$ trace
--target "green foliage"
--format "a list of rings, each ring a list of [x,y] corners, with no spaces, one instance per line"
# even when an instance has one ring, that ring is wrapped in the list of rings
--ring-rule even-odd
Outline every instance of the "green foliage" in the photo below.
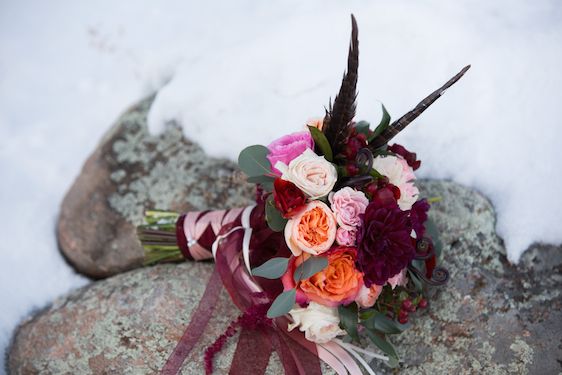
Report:
[[[368,330],[366,332],[370,340],[382,351],[388,356],[390,360],[388,364],[392,366],[393,364],[394,366],[398,365],[399,359],[397,354],[393,345],[386,340],[386,335]]]
[[[273,184],[275,180],[275,177],[263,175],[259,176],[252,176],[247,178],[247,181],[251,183],[261,184],[264,189],[268,191],[272,191],[273,189]]]
[[[423,283],[421,279],[415,274],[409,270],[408,269],[408,274],[409,278],[412,282],[416,290],[416,291],[421,292],[423,291]]]
[[[295,282],[307,279],[326,268],[328,265],[328,260],[326,257],[318,256],[314,256],[309,258],[297,267],[294,273],[294,278]]]
[[[357,132],[363,134],[367,136],[367,138],[369,137],[370,129],[370,124],[366,121],[360,121],[355,124],[355,128]]]
[[[238,162],[240,168],[248,177],[252,177],[266,175],[271,173],[271,166],[269,161],[267,158],[269,151],[266,146],[260,145],[253,145],[247,147],[241,151],[239,155]]]
[[[315,146],[326,159],[331,162],[333,161],[333,155],[331,147],[324,133],[317,128],[313,126],[308,126],[310,132],[315,143]]]
[[[353,340],[359,341],[358,328],[358,307],[356,303],[353,303],[347,306],[339,305],[338,309],[340,320],[340,327],[346,331]]]
[[[438,259],[440,259],[442,253],[443,245],[442,241],[441,241],[438,229],[437,229],[436,225],[432,219],[428,219],[424,224],[426,229],[426,231],[429,236],[432,240],[436,257]]]
[[[282,293],[276,298],[267,312],[267,318],[274,318],[282,316],[288,313],[293,307],[296,301],[296,289],[292,289]]]
[[[401,324],[381,313],[375,310],[373,315],[369,318],[363,321],[362,323],[367,329],[373,331],[377,331],[386,334],[398,334],[409,328],[411,326],[408,324]]]
[[[280,211],[276,208],[274,203],[273,196],[270,196],[266,202],[265,208],[266,216],[266,220],[269,226],[273,231],[278,232],[283,231],[288,220],[283,217]]]
[[[370,142],[383,133],[388,127],[390,123],[391,118],[389,114],[384,105],[383,103],[382,106],[382,110],[383,114],[381,120],[379,124],[375,129],[373,133],[369,139],[367,140]]]
[[[252,275],[262,277],[269,279],[275,279],[279,278],[286,272],[288,265],[289,258],[275,257],[269,260],[258,267],[252,269]]]

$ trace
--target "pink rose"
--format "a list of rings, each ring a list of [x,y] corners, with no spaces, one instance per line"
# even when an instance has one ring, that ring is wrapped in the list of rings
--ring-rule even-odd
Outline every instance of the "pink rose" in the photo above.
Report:
[[[272,167],[272,172],[277,175],[281,175],[282,173],[275,166],[277,162],[281,162],[287,165],[294,159],[303,153],[307,149],[314,149],[314,141],[309,131],[307,130],[286,135],[272,142],[268,147],[269,151],[270,151],[267,157]]]
[[[367,198],[363,192],[355,190],[350,187],[345,187],[334,193],[329,194],[329,199],[332,211],[335,213],[338,224],[343,228],[349,230],[354,229],[361,224],[360,215],[364,213],[369,202]]]
[[[393,290],[397,286],[404,286],[407,284],[407,280],[406,273],[407,269],[405,267],[403,270],[391,278],[387,280],[387,283],[390,284],[390,285]]]
[[[336,242],[341,246],[355,246],[356,242],[356,236],[357,232],[356,229],[354,229],[348,230],[342,227],[341,227],[337,229],[336,236]]]
[[[363,308],[368,308],[373,306],[381,293],[384,287],[374,284],[368,289],[364,284],[359,291],[355,299],[358,305]]]

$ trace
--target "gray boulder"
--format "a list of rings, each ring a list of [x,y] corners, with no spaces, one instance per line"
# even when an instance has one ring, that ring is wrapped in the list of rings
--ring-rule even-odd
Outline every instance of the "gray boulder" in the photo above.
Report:
[[[232,161],[207,157],[201,148],[184,137],[180,128],[175,124],[170,124],[163,134],[156,136],[148,133],[146,123],[153,96],[126,111],[104,137],[94,152],[85,163],[81,172],[63,200],[57,227],[57,233],[60,250],[77,271],[93,278],[102,278],[140,267],[143,261],[143,250],[137,239],[135,227],[141,223],[144,209],[162,209],[179,211],[198,210],[245,206],[251,203],[254,196],[253,187],[245,182]]]
[[[537,246],[526,253],[518,267],[507,263],[503,241],[494,233],[495,215],[489,201],[476,192],[448,181],[422,181],[421,186],[427,196],[442,198],[432,208],[431,215],[441,231],[444,244],[444,264],[452,275],[447,287],[435,289],[429,309],[417,313],[412,317],[413,327],[401,335],[391,337],[403,361],[400,374],[555,374],[561,372],[562,350],[562,257],[559,247]],[[21,324],[17,330],[8,357],[10,374],[146,374],[157,373],[181,336],[191,314],[201,296],[213,265],[206,263],[184,263],[177,265],[164,265],[136,270],[95,283],[61,298]],[[223,292],[217,311],[206,331],[204,340],[189,357],[183,369],[184,374],[203,374],[203,349],[217,338],[238,313]],[[227,373],[235,346],[233,340],[216,358],[217,374]],[[282,372],[277,356],[272,356],[268,373],[274,374]],[[394,373],[382,365],[376,365],[377,373]]]

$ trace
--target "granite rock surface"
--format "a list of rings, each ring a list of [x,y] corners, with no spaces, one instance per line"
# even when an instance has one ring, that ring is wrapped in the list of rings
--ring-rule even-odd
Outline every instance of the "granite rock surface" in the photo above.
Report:
[[[495,233],[495,214],[489,201],[477,192],[448,181],[419,181],[425,196],[442,198],[432,206],[431,215],[441,232],[444,245],[444,265],[450,271],[451,279],[447,287],[434,289],[430,307],[413,317],[413,327],[401,335],[391,338],[404,362],[399,370],[391,370],[380,364],[375,366],[377,373],[428,374],[557,374],[562,371],[562,255],[560,248],[537,245],[526,253],[518,267],[508,264],[502,240]],[[210,263],[184,263],[177,265],[163,265],[136,270],[96,282],[59,299],[21,324],[16,333],[8,357],[10,374],[156,374],[181,336],[191,314],[201,296],[212,268]],[[203,349],[218,337],[238,313],[223,292],[217,312],[206,331],[205,338],[187,360],[182,374],[203,374]],[[227,373],[235,346],[232,341],[216,359],[217,374]],[[267,373],[274,374],[281,372],[278,357],[272,356]]]

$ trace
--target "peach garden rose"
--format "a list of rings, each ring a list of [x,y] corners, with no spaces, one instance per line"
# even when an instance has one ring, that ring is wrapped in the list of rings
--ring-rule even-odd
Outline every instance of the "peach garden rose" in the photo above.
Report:
[[[332,249],[327,253],[328,265],[325,269],[319,272],[307,279],[299,281],[296,286],[293,276],[296,269],[300,264],[306,260],[309,256],[292,258],[287,271],[282,279],[285,290],[297,287],[297,303],[304,303],[311,301],[327,306],[334,307],[343,304],[348,304],[354,301],[358,293],[363,286],[363,278],[362,273],[357,270],[355,266],[355,262],[357,250],[352,247],[344,247],[340,246]]]
[[[330,249],[335,240],[337,227],[335,216],[328,206],[324,203],[320,201],[314,201],[307,204],[304,210],[287,222],[284,233],[286,242],[293,255],[298,256],[304,252],[313,255],[319,255]]]

